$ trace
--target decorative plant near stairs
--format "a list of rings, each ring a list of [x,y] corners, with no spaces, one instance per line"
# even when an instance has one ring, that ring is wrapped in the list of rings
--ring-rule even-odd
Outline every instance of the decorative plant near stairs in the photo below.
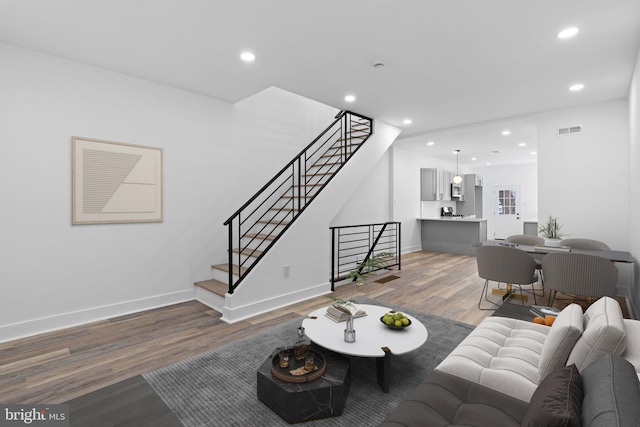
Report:
[[[376,271],[384,269],[387,264],[389,259],[395,260],[395,254],[387,252],[381,252],[369,258],[358,264],[356,268],[347,274],[346,278],[351,279],[355,282],[357,282],[361,285],[365,285],[369,276]]]

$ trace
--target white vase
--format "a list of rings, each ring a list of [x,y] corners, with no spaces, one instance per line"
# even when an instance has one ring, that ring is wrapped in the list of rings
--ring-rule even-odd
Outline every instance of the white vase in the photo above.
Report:
[[[559,247],[562,246],[561,241],[560,239],[546,239],[545,237],[545,246],[555,247]]]

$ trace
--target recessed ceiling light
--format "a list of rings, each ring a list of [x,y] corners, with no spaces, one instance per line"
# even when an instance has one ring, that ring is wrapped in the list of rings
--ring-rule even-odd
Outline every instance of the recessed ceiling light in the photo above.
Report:
[[[537,153],[534,151],[529,154],[533,155],[536,155]]]
[[[521,148],[522,147],[526,146],[526,143],[522,142],[518,144]]]
[[[472,157],[471,159],[472,161],[476,161],[478,159],[476,157]]]
[[[487,162],[486,164],[487,166],[491,165],[491,162]]]
[[[556,38],[563,39],[570,38],[576,35],[579,31],[579,29],[575,27],[571,27],[563,30],[556,34]]]
[[[407,125],[412,123],[412,120],[410,119],[407,119],[403,120],[403,122],[406,126]]]
[[[569,87],[569,90],[572,91],[579,91],[583,89],[584,88],[584,84],[580,83],[578,83]]]
[[[356,99],[354,95],[348,95],[343,99],[348,102],[352,102]]]
[[[504,130],[502,133],[502,135],[506,136],[511,134],[512,133],[508,130]]]
[[[429,146],[433,146],[434,144],[434,142],[432,141],[428,141],[427,144]]]
[[[247,62],[251,62],[255,60],[255,56],[253,53],[249,52],[243,52],[240,56],[242,60],[246,61]]]

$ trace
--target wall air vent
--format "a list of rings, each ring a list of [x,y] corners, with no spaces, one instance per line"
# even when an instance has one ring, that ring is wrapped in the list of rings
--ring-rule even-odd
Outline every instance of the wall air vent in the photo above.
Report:
[[[566,127],[562,128],[558,128],[558,132],[557,135],[560,136],[564,136],[578,134],[582,133],[582,125],[576,125],[574,126]]]

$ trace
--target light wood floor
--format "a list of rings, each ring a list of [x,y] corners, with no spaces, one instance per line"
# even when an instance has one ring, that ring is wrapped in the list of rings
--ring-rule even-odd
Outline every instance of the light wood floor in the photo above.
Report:
[[[0,402],[7,404],[61,403],[124,380],[165,366],[241,338],[286,320],[292,319],[328,304],[327,298],[320,297],[231,325],[221,322],[219,313],[195,301],[170,306],[132,315],[120,317],[11,342],[0,345]],[[475,257],[423,251],[402,256],[402,270],[389,272],[369,280],[366,286],[343,285],[332,295],[344,298],[360,295],[475,325],[493,311],[478,311],[477,304],[483,281],[478,277]],[[387,276],[399,277],[384,283],[376,282]]]

